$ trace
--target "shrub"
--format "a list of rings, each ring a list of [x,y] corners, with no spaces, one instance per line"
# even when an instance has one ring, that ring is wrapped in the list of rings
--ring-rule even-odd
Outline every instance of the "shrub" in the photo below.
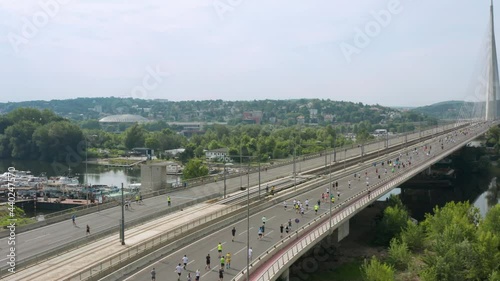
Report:
[[[391,266],[381,262],[374,256],[369,262],[365,260],[364,264],[360,267],[363,275],[363,279],[367,281],[392,281],[395,279],[395,275],[394,268]]]
[[[405,242],[401,242],[397,239],[395,238],[391,240],[389,249],[388,254],[388,259],[389,263],[399,270],[403,270],[407,269],[409,264],[411,260],[411,254],[406,243]]]

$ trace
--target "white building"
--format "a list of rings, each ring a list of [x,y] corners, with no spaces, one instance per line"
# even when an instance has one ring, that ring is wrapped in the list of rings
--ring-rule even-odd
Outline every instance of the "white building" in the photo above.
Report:
[[[376,129],[374,134],[377,135],[386,135],[388,133],[387,129]]]
[[[228,148],[218,148],[220,149],[209,150],[205,151],[206,158],[209,159],[223,159],[227,157],[228,155]]]

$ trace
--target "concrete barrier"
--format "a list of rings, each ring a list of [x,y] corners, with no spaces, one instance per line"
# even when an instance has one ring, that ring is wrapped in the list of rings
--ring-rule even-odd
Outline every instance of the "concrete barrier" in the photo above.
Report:
[[[51,250],[22,260],[16,261],[16,270],[20,270],[40,263],[52,257],[61,255],[71,250],[83,247],[105,237],[115,234],[119,232],[119,226],[117,225],[93,235],[89,237],[84,237],[51,249]],[[167,209],[157,212],[146,217],[139,218],[125,223],[126,229],[140,225],[160,216],[180,210],[181,208],[185,208],[220,196],[220,194],[214,194],[192,201],[190,201],[180,205],[171,207]],[[0,272],[0,276],[5,276],[9,274],[8,270],[8,265],[2,265]]]
[[[215,231],[239,221],[247,216],[247,211],[243,204],[242,208],[235,212],[229,213],[217,219],[201,225],[190,234],[182,238],[174,241],[166,241],[164,246],[160,246],[154,251],[144,251],[142,257],[137,257],[123,261],[108,269],[96,275],[89,279],[82,279],[85,280],[115,280],[136,270],[142,268],[148,264],[172,252],[204,237],[208,233]],[[259,212],[272,206],[274,206],[283,200],[281,196],[280,197],[276,197],[266,202],[261,202],[256,198],[250,199],[253,200],[250,207],[250,212],[253,213]],[[300,188],[299,194],[307,191],[311,188],[316,188],[324,184],[324,181],[317,181]],[[75,275],[65,280],[81,280]],[[128,266],[123,266],[125,264]]]

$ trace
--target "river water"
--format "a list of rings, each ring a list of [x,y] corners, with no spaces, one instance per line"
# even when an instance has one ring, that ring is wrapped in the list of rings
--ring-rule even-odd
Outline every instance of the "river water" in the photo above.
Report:
[[[457,180],[454,182],[454,186],[450,188],[426,188],[424,187],[419,189],[407,188],[403,184],[402,188],[396,188],[391,191],[379,199],[379,201],[384,201],[392,194],[400,196],[404,205],[408,207],[412,217],[420,221],[424,219],[426,213],[432,213],[435,206],[443,207],[447,203],[452,201],[459,202],[468,201],[473,203],[474,206],[478,208],[483,217],[492,207],[500,202],[500,189],[497,184],[497,175],[492,175],[488,177],[483,177],[471,174],[459,176]]]
[[[37,161],[23,160],[0,160],[0,173],[7,171],[8,167],[14,167],[18,170],[25,171],[30,171],[35,176],[45,173],[47,177],[56,176],[67,176],[68,173],[79,178],[79,183],[98,184],[102,184],[112,186],[120,186],[122,182],[126,186],[133,183],[140,183],[141,181],[140,177],[141,175],[140,167],[129,168],[115,167],[108,167],[100,165],[86,165],[82,162],[79,166],[65,168],[60,166],[56,168],[50,163]],[[180,182],[180,177],[167,175],[167,183]]]

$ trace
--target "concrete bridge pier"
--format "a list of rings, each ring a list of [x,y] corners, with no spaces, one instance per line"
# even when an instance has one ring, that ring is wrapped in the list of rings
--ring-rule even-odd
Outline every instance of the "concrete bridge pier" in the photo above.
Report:
[[[343,239],[349,235],[349,227],[350,229],[349,219],[348,219],[340,225],[339,226],[337,229],[338,239],[337,241],[339,242]]]
[[[290,281],[290,276],[289,278],[290,273],[290,269],[288,267],[280,276],[278,279],[278,280],[283,281]]]
[[[429,166],[425,171],[424,169],[424,174],[427,175],[431,175],[432,173],[431,166]]]

